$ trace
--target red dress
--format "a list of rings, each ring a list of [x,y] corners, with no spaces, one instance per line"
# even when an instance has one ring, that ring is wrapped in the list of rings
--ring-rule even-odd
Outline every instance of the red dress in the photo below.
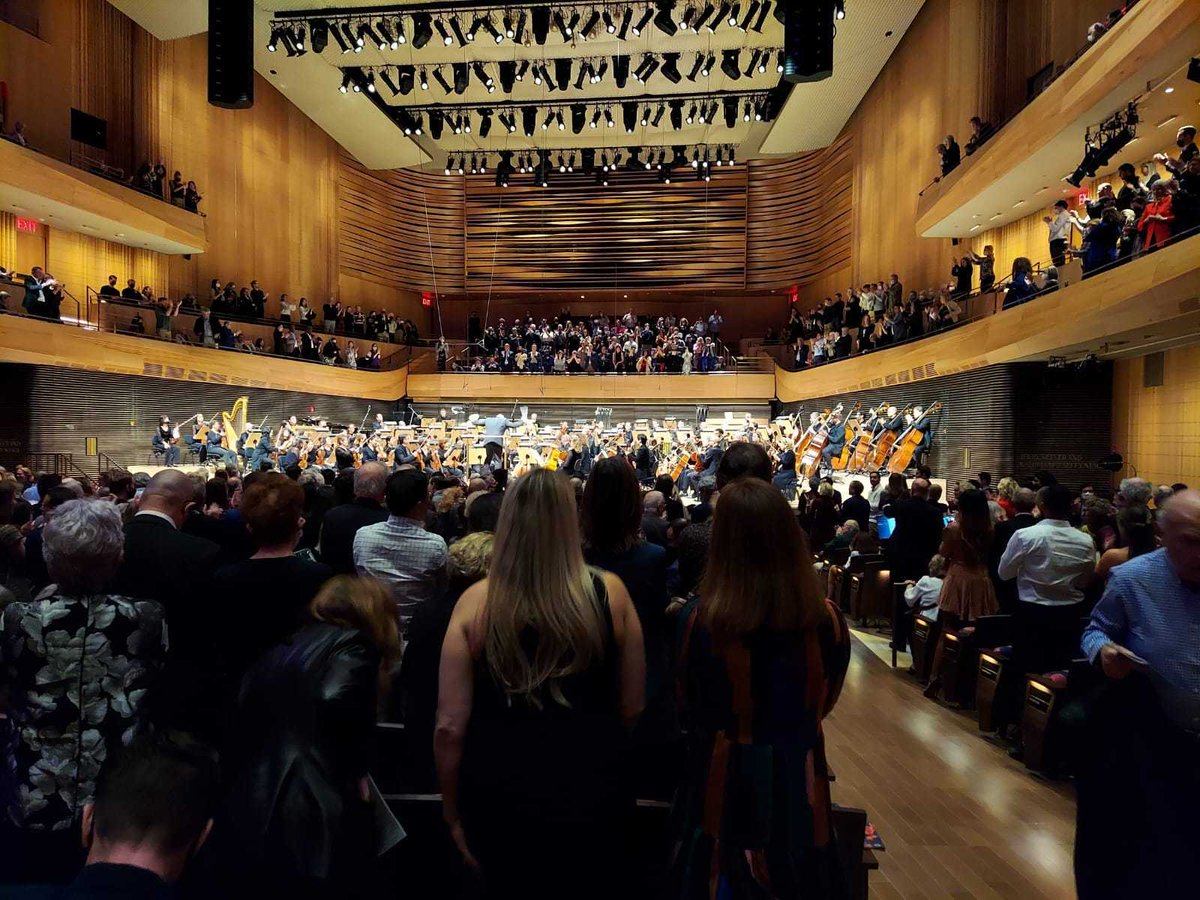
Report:
[[[1147,203],[1138,224],[1138,228],[1142,235],[1142,248],[1146,249],[1166,243],[1170,238],[1171,224],[1174,220],[1171,195],[1167,195],[1160,200],[1155,200]],[[1150,220],[1149,216],[1162,215],[1168,221]]]

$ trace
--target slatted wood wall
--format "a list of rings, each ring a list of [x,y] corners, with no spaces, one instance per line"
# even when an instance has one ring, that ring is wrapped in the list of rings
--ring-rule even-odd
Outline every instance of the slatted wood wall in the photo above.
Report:
[[[338,165],[338,244],[341,271],[359,278],[415,290],[460,291],[464,288],[463,179],[408,170],[368,171],[343,152]]]
[[[746,198],[746,167],[714,169],[711,182],[697,181],[689,168],[677,174],[678,180],[669,185],[658,184],[657,172],[621,171],[607,188],[581,177],[555,179],[549,189],[514,182],[509,188],[496,187],[490,177],[467,178],[466,198],[466,287],[471,290],[587,290],[634,284],[641,290],[681,286],[740,287],[744,285]]]
[[[1011,475],[1025,479],[1041,468],[1053,472],[1062,482],[1076,488],[1086,482],[1106,484],[1106,476],[1094,463],[1109,450],[1111,435],[1110,415],[1112,375],[1108,366],[1084,374],[1074,370],[1053,371],[1040,364],[1007,364],[907,385],[870,390],[782,405],[785,413],[801,410],[801,418],[843,402],[847,410],[858,400],[868,409],[885,401],[900,408],[916,403],[928,408],[933,401],[941,401],[944,408],[935,419],[929,465],[935,477],[944,478],[952,485],[988,470],[994,480]]]
[[[754,160],[749,165],[747,233],[747,285],[757,288],[808,284],[824,276],[849,269],[852,259],[853,208],[852,199],[854,150],[852,138],[844,133],[829,148],[781,160]]]
[[[13,389],[0,392],[0,464],[9,467],[27,459],[30,453],[69,453],[82,460],[87,437],[98,437],[99,450],[124,465],[145,464],[158,416],[166,414],[177,420],[199,413],[212,416],[223,410],[228,411],[239,396],[248,396],[248,418],[258,422],[267,416],[269,425],[289,415],[319,415],[335,422],[361,422],[368,409],[391,416],[392,404],[388,401],[330,397],[315,394],[200,383],[183,383],[153,378],[86,372],[47,366],[0,365],[0,380]]]

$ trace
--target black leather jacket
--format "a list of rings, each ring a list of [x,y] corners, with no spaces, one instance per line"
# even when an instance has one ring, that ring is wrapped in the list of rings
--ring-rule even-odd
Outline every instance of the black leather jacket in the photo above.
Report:
[[[278,872],[312,878],[334,879],[362,853],[371,854],[370,809],[359,797],[358,780],[366,775],[376,718],[379,653],[363,633],[324,623],[303,625],[289,640],[269,650],[245,675],[238,698],[237,727],[231,735],[232,772],[224,826],[234,832],[239,850],[249,860]]]

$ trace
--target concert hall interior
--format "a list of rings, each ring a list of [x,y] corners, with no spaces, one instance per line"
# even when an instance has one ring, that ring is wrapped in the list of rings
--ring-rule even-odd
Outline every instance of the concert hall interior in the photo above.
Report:
[[[1200,1],[1152,0],[0,0],[0,893],[17,897],[295,896],[350,898],[1106,898],[1194,896],[1200,889],[1191,847],[1200,780]]]

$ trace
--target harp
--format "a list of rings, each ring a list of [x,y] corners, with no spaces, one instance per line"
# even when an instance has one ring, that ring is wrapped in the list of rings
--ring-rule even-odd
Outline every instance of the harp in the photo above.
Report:
[[[232,449],[236,444],[238,437],[247,426],[248,414],[248,396],[242,396],[237,399],[230,411],[222,411],[220,415],[224,429],[223,445],[228,449]]]

